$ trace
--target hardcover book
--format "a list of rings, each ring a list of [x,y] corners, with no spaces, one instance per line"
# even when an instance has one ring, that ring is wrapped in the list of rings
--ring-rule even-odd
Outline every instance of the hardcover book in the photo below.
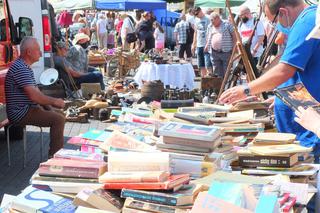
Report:
[[[21,212],[26,212],[30,213],[32,212],[37,213],[35,212],[52,213],[70,213],[75,211],[76,207],[73,205],[71,200],[52,194],[52,193],[37,189],[30,186],[29,186],[20,194],[13,200],[12,204],[12,208]]]
[[[306,108],[310,107],[315,108],[318,112],[319,110],[320,103],[311,96],[311,95],[302,83],[297,84],[279,89],[274,90],[274,94],[286,104],[290,107],[295,110],[297,110],[299,106]]]
[[[195,125],[191,124],[185,124],[172,122],[168,122],[158,130],[159,135],[171,137],[176,137],[190,139],[197,140],[210,141],[208,142],[214,141],[217,137],[221,135],[221,131],[218,127],[212,126]]]
[[[41,163],[38,171],[39,175],[48,176],[74,177],[81,178],[97,178],[104,173],[107,169],[107,164],[104,162],[97,162],[99,161],[91,162],[83,161],[80,163],[76,160],[62,159],[58,159],[52,158],[54,159],[50,159],[46,162]]]
[[[135,183],[105,183],[104,186],[105,189],[124,189],[122,188],[131,189],[144,189],[149,190],[147,189],[154,190],[170,190],[182,184],[188,183],[190,179],[189,174],[182,174],[178,175],[173,175],[169,176],[168,180],[163,182],[155,182]]]
[[[135,200],[131,198],[127,198],[124,204],[125,207],[137,210],[144,210],[149,212],[158,213],[185,213],[188,211],[184,209],[178,209],[172,206],[163,205],[152,203],[145,202],[137,200]]]
[[[163,143],[163,140],[161,138],[157,141],[156,146],[158,150],[171,150],[171,152],[175,152],[176,150],[197,152],[202,153],[209,153],[213,150],[210,148],[196,147],[188,146],[177,144],[173,144]]]
[[[221,137],[219,136],[211,141],[205,141],[201,140],[189,139],[179,137],[163,136],[162,135],[162,139],[163,143],[168,144],[182,145],[190,147],[208,148],[211,151],[218,146],[221,145]],[[160,139],[161,141],[161,138]]]
[[[126,188],[122,189],[121,193],[121,197],[124,198],[132,198],[136,200],[141,200],[141,201],[154,203],[171,206],[179,206],[192,205],[195,197],[196,196],[198,192],[202,190],[202,187],[194,184],[190,184],[188,185],[184,185],[182,188],[175,192],[170,192],[166,193],[162,192],[148,191],[141,190],[127,189]]]
[[[238,159],[239,163],[239,166],[244,167],[272,167],[289,168],[298,162],[298,158],[299,154],[295,153],[297,154],[292,154],[289,156],[271,156],[251,155],[240,155]]]

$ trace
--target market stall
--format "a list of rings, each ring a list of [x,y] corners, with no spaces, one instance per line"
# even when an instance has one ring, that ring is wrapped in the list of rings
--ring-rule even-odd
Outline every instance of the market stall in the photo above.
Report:
[[[162,9],[166,9],[166,2],[161,0],[117,0],[111,1],[99,0],[95,0],[95,7],[96,9],[105,10],[129,10],[138,9],[149,10]]]

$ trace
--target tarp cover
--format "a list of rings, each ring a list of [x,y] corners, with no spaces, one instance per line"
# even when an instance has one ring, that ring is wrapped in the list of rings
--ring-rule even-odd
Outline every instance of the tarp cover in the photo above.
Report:
[[[95,0],[95,7],[96,9],[107,10],[125,10],[142,9],[147,11],[151,10],[160,9],[166,9],[166,2],[161,0],[111,0]]]
[[[226,0],[209,0],[211,1],[205,0],[195,0],[195,6],[203,7],[214,8],[225,8],[226,6]],[[245,2],[245,0],[230,0],[230,6],[238,6]]]
[[[49,0],[49,1],[52,5],[56,13],[57,12],[65,10],[73,10],[82,9],[93,8],[93,0]]]

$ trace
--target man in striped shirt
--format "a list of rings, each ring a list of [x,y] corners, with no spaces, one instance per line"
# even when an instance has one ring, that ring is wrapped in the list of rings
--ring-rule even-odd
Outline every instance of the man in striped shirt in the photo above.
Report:
[[[211,25],[208,29],[208,39],[206,43],[205,50],[211,53],[213,68],[213,74],[219,77],[224,78],[225,73],[231,56],[233,47],[236,43],[236,38],[235,33],[233,27],[230,23],[222,21],[219,14],[215,12],[210,14]]]
[[[33,125],[43,127],[50,127],[50,142],[49,157],[53,156],[53,154],[63,147],[64,138],[63,134],[64,128],[65,118],[62,114],[52,111],[52,106],[58,108],[64,108],[65,104],[62,99],[53,98],[45,95],[39,90],[36,84],[33,72],[30,66],[34,63],[38,61],[42,54],[37,40],[33,37],[26,36],[21,42],[20,47],[20,56],[10,67],[7,73],[5,81],[5,90],[7,111],[7,115],[10,122],[11,123],[23,126],[26,125]]]

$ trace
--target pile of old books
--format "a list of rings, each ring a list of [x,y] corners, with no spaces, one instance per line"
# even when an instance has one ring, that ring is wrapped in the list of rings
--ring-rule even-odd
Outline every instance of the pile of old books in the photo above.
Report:
[[[267,120],[256,120],[251,104],[239,105],[230,113],[226,107],[199,104],[194,107],[183,107],[172,112],[157,109],[154,113],[150,108],[138,105],[134,108],[124,108],[112,111],[121,121],[110,125],[103,131],[93,129],[83,134],[71,138],[68,143],[79,146],[79,150],[60,149],[53,158],[40,164],[39,168],[30,181],[31,186],[26,188],[22,193],[7,203],[8,208],[23,212],[97,212],[152,213],[175,212],[265,212],[288,212],[296,202],[305,205],[310,191],[307,183],[290,183],[287,177],[277,176],[272,179],[236,174],[238,171],[231,173],[230,162],[238,158],[238,163],[231,163],[232,169],[240,170],[245,174],[269,175],[274,174],[313,175],[319,168],[309,164],[302,164],[313,158],[309,156],[310,148],[300,146],[295,140],[295,134],[263,133]],[[265,110],[265,106],[254,104],[254,110]],[[227,168],[229,172],[220,172],[221,168]],[[6,195],[4,200],[10,199]]]
[[[285,171],[294,171],[303,168],[303,164],[299,163],[299,158],[304,161],[310,158],[309,154],[312,150],[312,148],[303,147],[294,141],[296,137],[294,134],[284,133],[259,133],[250,144],[246,147],[242,149],[238,150],[239,160],[239,165],[241,168],[243,173],[250,174],[266,174],[264,175],[282,173]]]

